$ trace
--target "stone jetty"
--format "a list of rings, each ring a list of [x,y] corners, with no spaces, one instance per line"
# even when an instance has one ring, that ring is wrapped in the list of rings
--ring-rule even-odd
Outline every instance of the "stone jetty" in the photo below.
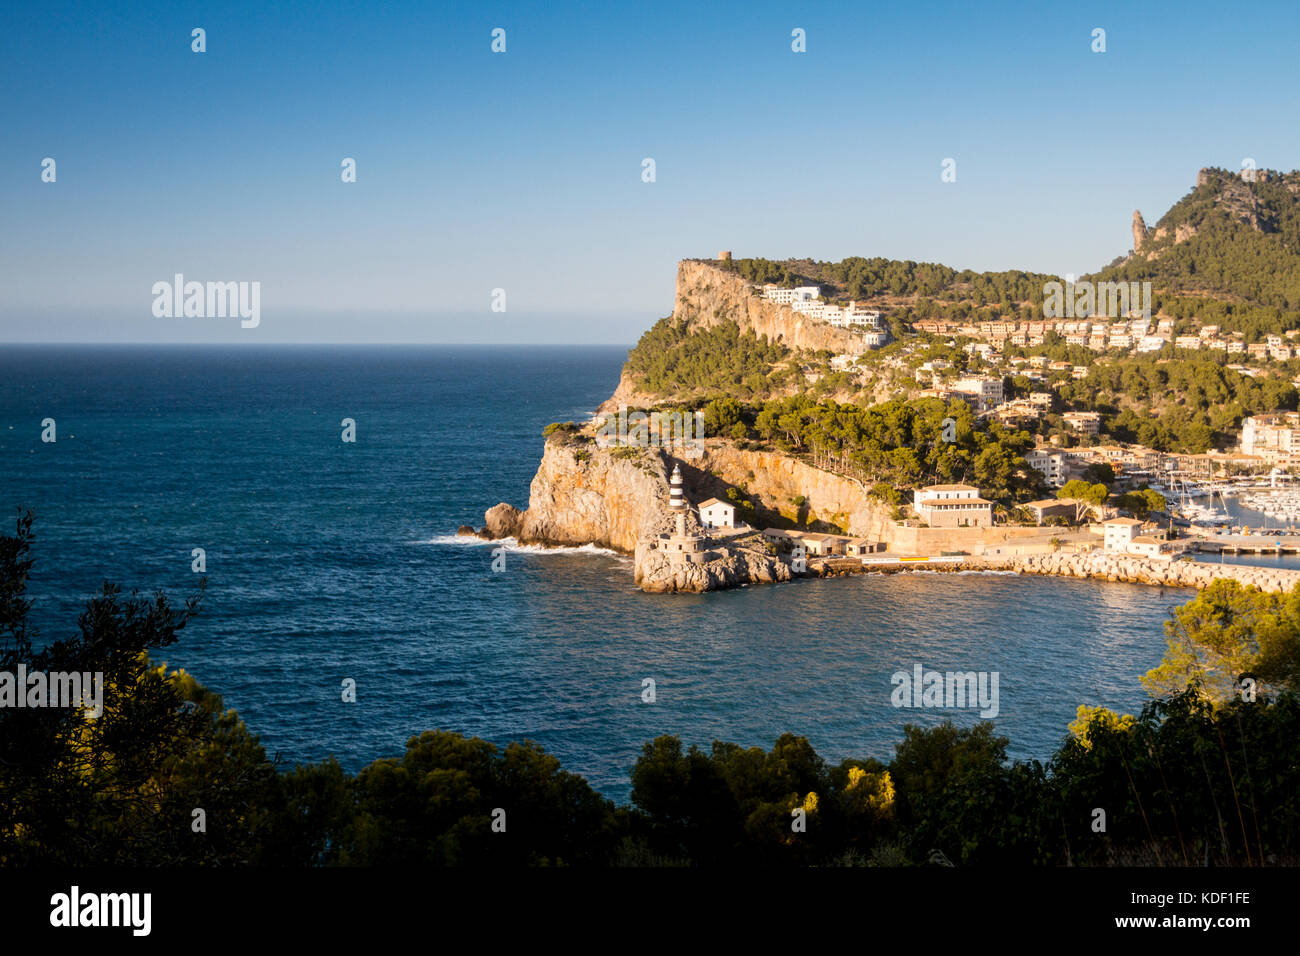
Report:
[[[1091,579],[1165,587],[1203,589],[1218,580],[1228,579],[1269,592],[1287,592],[1300,583],[1300,570],[1180,561],[1159,561],[1131,555],[1098,552],[1086,553],[1061,553],[1002,557],[971,556],[955,559],[860,563],[852,559],[809,561],[808,576],[824,577],[851,574],[889,574],[999,571]]]
[[[1228,579],[1269,592],[1287,592],[1300,583],[1300,570],[1182,561],[1159,561],[1131,555],[1095,552],[1083,554],[1059,553],[998,558],[975,559],[965,564],[965,570],[978,567],[1016,571],[1020,573],[1051,575],[1153,585],[1202,589],[1219,580]]]

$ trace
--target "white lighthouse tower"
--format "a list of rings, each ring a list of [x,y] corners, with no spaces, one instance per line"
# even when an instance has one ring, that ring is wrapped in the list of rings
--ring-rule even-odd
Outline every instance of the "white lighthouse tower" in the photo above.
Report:
[[[664,547],[672,556],[674,560],[692,563],[699,563],[707,559],[707,553],[703,548],[703,541],[699,536],[687,534],[687,526],[686,522],[688,506],[684,496],[682,478],[679,465],[675,464],[669,483],[670,487],[669,509],[675,520],[675,533],[667,537]]]
[[[683,539],[687,537],[686,532],[686,503],[684,498],[682,477],[680,471],[680,466],[675,464],[670,480],[670,496],[669,507],[675,518],[676,537]]]

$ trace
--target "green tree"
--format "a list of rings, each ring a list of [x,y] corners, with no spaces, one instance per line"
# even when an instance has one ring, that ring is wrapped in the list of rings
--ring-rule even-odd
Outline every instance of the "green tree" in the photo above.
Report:
[[[101,714],[95,716],[91,707],[0,708],[0,865],[84,865],[88,859],[100,865],[163,866],[185,864],[250,865],[279,857],[276,822],[283,807],[277,777],[260,744],[222,700],[184,673],[150,663],[150,654],[173,644],[199,608],[200,594],[175,609],[161,593],[146,599],[107,582],[79,616],[76,635],[40,645],[30,622],[26,588],[33,562],[32,515],[20,515],[13,536],[0,536],[0,672],[102,674]]]
[[[1300,691],[1300,587],[1284,594],[1269,593],[1228,580],[1219,580],[1199,593],[1191,602],[1176,610],[1165,626],[1167,649],[1161,664],[1146,674],[1142,682],[1152,695],[1176,694],[1190,685],[1209,700],[1219,703],[1241,696],[1240,676],[1251,675],[1259,682],[1259,692]]]
[[[1085,517],[1095,509],[1099,509],[1109,499],[1109,492],[1104,484],[1093,484],[1077,479],[1072,479],[1064,484],[1057,492],[1057,499],[1073,501],[1076,507],[1075,524],[1082,523]]]

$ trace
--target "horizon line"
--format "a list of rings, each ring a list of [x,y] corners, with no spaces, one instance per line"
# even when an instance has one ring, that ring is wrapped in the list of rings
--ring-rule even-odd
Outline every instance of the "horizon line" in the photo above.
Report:
[[[254,345],[269,346],[326,347],[399,347],[422,346],[455,347],[500,347],[517,346],[540,347],[624,347],[624,342],[535,342],[520,341],[502,342],[438,342],[416,341],[372,342],[341,341],[337,342],[306,342],[284,341],[248,342],[215,341],[173,342],[80,340],[68,341],[0,340],[0,347],[15,346],[110,346],[118,347],[159,346],[218,346],[249,347]],[[626,347],[634,347],[635,341]]]

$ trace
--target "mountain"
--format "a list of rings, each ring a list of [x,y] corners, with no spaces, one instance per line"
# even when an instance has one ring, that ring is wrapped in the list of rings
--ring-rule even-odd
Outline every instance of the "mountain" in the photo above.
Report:
[[[1240,173],[1217,168],[1202,168],[1195,187],[1164,214],[1152,229],[1146,231],[1139,212],[1134,217],[1135,250],[1128,256],[1115,261],[1091,278],[1101,281],[1151,281],[1156,291],[1179,296],[1200,297],[1289,311],[1300,310],[1300,171],[1246,170]]]

